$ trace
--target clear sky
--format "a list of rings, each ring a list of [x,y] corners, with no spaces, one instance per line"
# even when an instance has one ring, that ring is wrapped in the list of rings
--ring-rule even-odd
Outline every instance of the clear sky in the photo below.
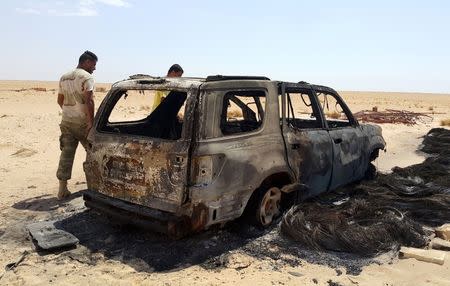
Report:
[[[367,90],[437,92],[450,93],[450,1],[389,1],[385,0],[373,1],[234,1],[199,1],[89,0],[31,1],[2,0],[0,4],[1,62],[0,79],[58,80],[61,74],[76,66],[79,55],[86,50],[91,50],[99,56],[95,77],[98,82],[112,82],[123,79],[132,74],[141,73],[163,76],[171,64],[178,63],[185,69],[185,76],[206,76],[212,74],[241,75],[264,75],[274,79],[290,81],[305,81],[332,86],[340,90]]]

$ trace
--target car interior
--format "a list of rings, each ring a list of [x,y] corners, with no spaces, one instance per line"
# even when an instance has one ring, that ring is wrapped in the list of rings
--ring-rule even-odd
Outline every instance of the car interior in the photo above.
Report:
[[[153,112],[150,111],[147,117],[137,121],[111,122],[107,119],[118,101],[126,98],[126,90],[124,90],[122,94],[119,95],[117,100],[113,107],[105,113],[105,115],[99,128],[101,132],[117,133],[135,135],[172,140],[177,140],[181,138],[183,124],[183,120],[178,115],[186,100],[187,96],[187,92],[174,91],[170,91]]]
[[[230,92],[224,95],[222,109],[220,124],[220,128],[223,135],[228,135],[249,132],[259,129],[261,127],[264,117],[264,107],[261,101],[261,97],[265,96],[264,92],[260,91],[256,91],[252,92]]]

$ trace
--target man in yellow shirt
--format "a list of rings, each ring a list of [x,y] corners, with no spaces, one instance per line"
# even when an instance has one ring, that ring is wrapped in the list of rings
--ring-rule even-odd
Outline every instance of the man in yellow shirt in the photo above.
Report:
[[[169,69],[167,75],[167,77],[180,77],[182,76],[184,72],[182,68],[179,64],[173,64]],[[167,95],[170,92],[166,91],[156,91],[152,108],[152,112],[156,109],[161,102]]]

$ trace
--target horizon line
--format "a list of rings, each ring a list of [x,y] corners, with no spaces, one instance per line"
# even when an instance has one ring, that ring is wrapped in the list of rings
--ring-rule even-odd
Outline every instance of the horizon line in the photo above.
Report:
[[[331,86],[328,86],[340,92],[367,92],[388,93],[402,93],[421,94],[425,94],[446,95],[450,95],[450,91],[448,92],[443,92],[421,91],[413,91],[391,90],[365,90],[357,89],[359,90],[343,89],[337,89]],[[19,79],[0,79],[0,82],[5,81],[10,81],[10,82],[14,81],[19,82],[19,81],[28,82],[43,82],[56,83],[59,81],[57,80],[51,80]],[[96,82],[96,84],[107,84],[111,85],[121,80],[116,80],[118,81],[110,82]],[[121,79],[124,80],[128,79],[127,78],[125,79]],[[285,81],[288,82],[290,81]]]

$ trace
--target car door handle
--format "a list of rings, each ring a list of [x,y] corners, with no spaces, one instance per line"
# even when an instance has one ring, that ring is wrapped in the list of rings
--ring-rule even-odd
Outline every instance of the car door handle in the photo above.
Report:
[[[333,139],[333,140],[335,144],[339,144],[342,143],[342,139],[340,138],[335,138],[337,139]]]

